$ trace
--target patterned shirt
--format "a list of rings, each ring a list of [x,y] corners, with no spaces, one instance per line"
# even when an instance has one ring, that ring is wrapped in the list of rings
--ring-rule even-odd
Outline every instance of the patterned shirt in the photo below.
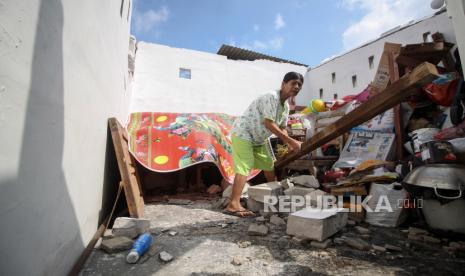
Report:
[[[289,105],[286,100],[283,106],[280,101],[280,89],[263,95],[254,100],[245,111],[244,114],[236,119],[233,126],[232,134],[242,139],[249,141],[257,145],[263,144],[272,134],[272,132],[266,128],[264,123],[265,119],[270,119],[282,128],[286,127],[289,113]]]

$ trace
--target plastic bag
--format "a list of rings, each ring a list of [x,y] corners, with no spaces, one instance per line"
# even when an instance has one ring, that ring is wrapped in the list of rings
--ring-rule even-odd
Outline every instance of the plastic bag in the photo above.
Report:
[[[401,184],[395,182],[390,184],[377,184],[375,183],[371,184],[370,193],[371,198],[368,201],[367,206],[369,206],[371,210],[367,210],[365,222],[376,226],[391,227],[396,227],[405,221],[407,214],[403,207],[405,199],[407,199],[408,195],[407,191],[402,188]]]

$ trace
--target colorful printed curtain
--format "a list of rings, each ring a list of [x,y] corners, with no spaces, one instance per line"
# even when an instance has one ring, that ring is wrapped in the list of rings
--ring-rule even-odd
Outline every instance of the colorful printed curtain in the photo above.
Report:
[[[129,149],[137,161],[152,171],[161,172],[172,172],[202,162],[214,162],[227,182],[232,183],[234,178],[234,170],[230,135],[230,131],[235,117],[220,113],[162,113],[142,112],[131,114],[129,123],[127,127],[129,138]],[[248,178],[250,179],[257,175],[260,171],[255,169]]]

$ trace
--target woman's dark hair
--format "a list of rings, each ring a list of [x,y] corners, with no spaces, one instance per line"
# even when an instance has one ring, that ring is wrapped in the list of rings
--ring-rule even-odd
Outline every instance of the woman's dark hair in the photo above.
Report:
[[[302,83],[303,85],[304,80],[302,75],[300,73],[294,72],[287,72],[283,79],[284,84],[292,80],[300,80]]]

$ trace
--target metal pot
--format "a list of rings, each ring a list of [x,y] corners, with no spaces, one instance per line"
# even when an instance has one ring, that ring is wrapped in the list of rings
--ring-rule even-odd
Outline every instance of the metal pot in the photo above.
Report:
[[[460,198],[464,196],[465,184],[465,166],[456,164],[429,164],[416,168],[405,177],[403,181],[403,184],[406,189],[416,197],[426,196],[428,198],[432,194],[427,191],[434,191],[434,195],[439,198],[452,200]]]
[[[422,207],[418,206],[423,214],[427,223],[431,228],[462,233],[465,233],[465,221],[462,216],[465,211],[465,166],[456,164],[429,164],[416,168],[404,178],[402,185],[416,198],[422,198]]]

